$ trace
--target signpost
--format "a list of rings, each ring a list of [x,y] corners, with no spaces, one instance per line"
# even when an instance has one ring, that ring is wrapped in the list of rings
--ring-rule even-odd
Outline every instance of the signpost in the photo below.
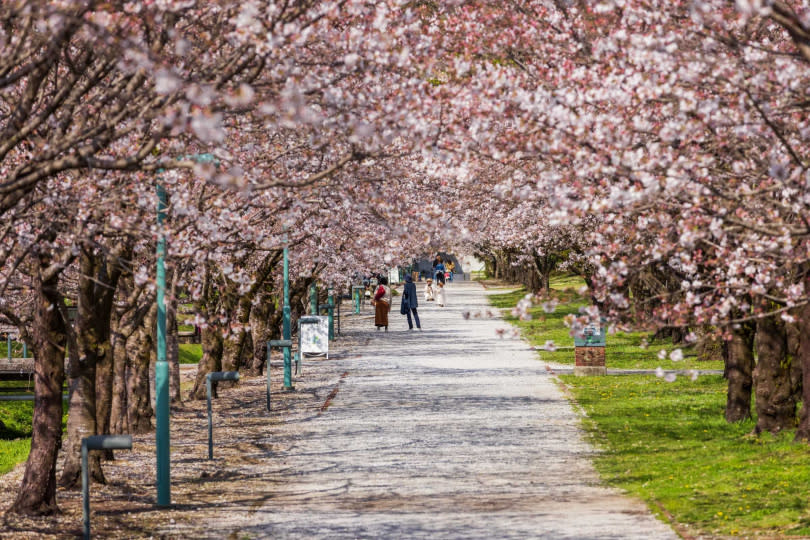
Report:
[[[329,321],[327,316],[306,316],[299,319],[299,356],[302,358],[304,354],[325,355],[328,359],[329,337]]]

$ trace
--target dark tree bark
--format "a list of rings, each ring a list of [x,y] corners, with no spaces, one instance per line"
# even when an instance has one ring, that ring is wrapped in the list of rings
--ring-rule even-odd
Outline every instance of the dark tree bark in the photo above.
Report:
[[[797,441],[801,440],[806,442],[810,441],[810,303],[799,308],[797,315],[798,344],[797,345],[796,363],[800,364],[802,368],[802,406],[799,425],[795,437]]]
[[[776,317],[768,317],[757,322],[756,335],[757,364],[754,370],[757,420],[755,432],[760,433],[764,431],[775,433],[785,429],[792,429],[796,423],[796,402],[790,378],[790,366],[791,360],[787,354],[787,337],[783,321]]]
[[[80,256],[80,273],[78,291],[78,309],[76,327],[77,362],[70,361],[70,403],[68,419],[68,435],[65,451],[65,459],[59,485],[69,489],[79,489],[81,477],[81,439],[91,435],[109,433],[112,392],[112,348],[110,338],[113,301],[121,271],[120,261],[121,249],[114,249],[108,257],[102,252],[95,252],[94,247],[84,247]],[[90,452],[88,459],[90,475],[97,482],[105,483],[100,463],[101,452]]]
[[[130,432],[127,411],[127,387],[128,357],[126,347],[127,336],[122,331],[124,324],[119,314],[114,313],[112,324],[111,336],[113,364],[113,391],[111,403],[110,424],[110,433],[121,434],[126,434]]]
[[[188,396],[192,399],[206,399],[206,390],[205,379],[208,373],[222,370],[223,339],[220,332],[214,328],[209,327],[202,330],[202,341],[203,355],[199,363],[194,387]],[[216,392],[216,388],[212,388],[212,392]]]
[[[35,280],[35,306],[33,336],[34,347],[35,393],[31,447],[22,481],[16,498],[9,511],[15,513],[29,515],[45,515],[58,512],[56,497],[56,463],[58,450],[61,444],[63,407],[62,388],[65,377],[64,361],[66,341],[66,327],[59,305],[63,302],[58,290],[59,272],[49,271],[50,259],[40,254],[38,273]]]
[[[127,383],[128,421],[131,434],[142,434],[151,432],[152,428],[151,419],[153,415],[150,386],[150,361],[154,347],[154,342],[152,338],[152,330],[155,324],[157,307],[153,301],[148,313],[142,323],[129,339],[127,343],[128,354],[132,360]]]
[[[723,344],[724,370],[724,375],[728,381],[727,402],[725,413],[725,420],[730,423],[742,421],[751,417],[751,399],[753,383],[754,356],[753,352],[754,340],[754,325],[750,322],[731,330],[732,336],[730,341]]]
[[[178,325],[177,321],[178,301],[177,295],[178,291],[177,281],[179,277],[179,273],[172,270],[169,293],[166,303],[167,308],[166,310],[167,324],[166,335],[167,361],[169,365],[169,371],[170,375],[169,386],[170,400],[172,404],[181,403],[182,399],[180,388],[179,342],[178,337]]]
[[[111,407],[111,432],[119,434],[130,433],[129,414],[129,382],[134,378],[132,374],[134,370],[131,352],[133,348],[126,345],[144,322],[144,318],[148,315],[154,302],[146,303],[140,298],[144,291],[143,287],[136,288],[131,274],[126,274],[119,282],[119,296],[125,298],[117,309],[113,310],[111,321],[111,342],[113,350],[114,373],[112,402]]]
[[[222,367],[223,371],[239,371],[242,366],[249,339],[248,331],[245,329],[249,323],[253,296],[252,292],[238,298],[237,304],[233,312],[233,317],[238,325],[238,329],[232,333],[229,337],[223,340]],[[233,386],[236,382],[224,381],[222,388],[226,387]]]
[[[263,295],[258,303],[251,308],[250,317],[250,325],[251,329],[253,346],[252,351],[252,357],[245,367],[245,374],[254,376],[262,374],[265,368],[267,349],[266,342],[272,339],[278,339],[280,335],[279,330],[272,325],[271,320],[277,310],[275,304],[269,296]]]

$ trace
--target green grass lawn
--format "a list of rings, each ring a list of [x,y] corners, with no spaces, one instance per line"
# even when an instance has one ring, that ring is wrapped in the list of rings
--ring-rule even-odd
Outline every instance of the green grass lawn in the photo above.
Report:
[[[558,350],[552,351],[538,351],[542,360],[556,363],[574,365],[574,341],[563,321],[568,314],[577,314],[580,308],[588,305],[588,299],[576,292],[584,283],[581,278],[574,276],[555,276],[551,281],[551,288],[560,303],[552,313],[546,313],[540,305],[529,309],[533,319],[526,321],[518,320],[508,313],[527,292],[522,288],[503,293],[491,294],[488,299],[492,305],[505,310],[504,315],[506,319],[520,328],[523,336],[535,347],[543,347],[548,340],[553,341]],[[617,332],[612,334],[608,333],[606,339],[606,363],[608,368],[633,369],[654,369],[660,366],[665,370],[688,369],[723,369],[722,362],[716,361],[698,361],[693,347],[676,347],[668,340],[653,340],[650,334],[645,332]],[[669,353],[676,348],[681,348],[684,354],[684,360],[675,362],[669,359]],[[658,354],[663,348],[667,355],[664,360],[658,359]],[[648,342],[646,348],[641,347],[644,341]]]
[[[32,427],[33,401],[13,401],[11,402],[0,402],[0,421],[2,425],[0,429],[0,475],[7,473],[17,464],[26,460],[30,449]]]
[[[26,460],[29,452],[32,429],[33,401],[2,401],[0,405],[0,445],[0,475],[7,473],[17,464]],[[33,393],[33,381],[0,381],[0,388],[12,389],[15,394]],[[63,429],[64,429],[67,417],[66,414],[63,419]]]
[[[197,364],[202,356],[202,348],[201,344],[179,344],[179,364]]]
[[[732,537],[810,537],[810,506],[806,488],[810,483],[810,446],[792,442],[793,433],[755,437],[750,434],[755,424],[754,420],[732,425],[725,422],[726,381],[720,375],[702,375],[695,381],[681,376],[671,383],[651,375],[625,375],[594,377],[561,376],[561,380],[585,412],[582,421],[594,444],[602,450],[595,458],[595,465],[605,482],[639,496],[648,503],[651,510],[674,521],[691,536]],[[607,367],[681,369],[685,368],[722,369],[721,362],[698,362],[685,348],[686,358],[683,362],[662,361],[657,358],[659,349],[672,350],[672,344],[661,340],[644,349],[638,346],[647,335],[641,332],[607,335]],[[575,313],[587,300],[575,292],[577,281],[566,278],[551,283],[562,303],[553,314],[534,307],[532,321],[519,321],[509,318],[533,344],[541,345],[553,339],[559,348],[574,345],[561,319],[568,313]],[[519,290],[490,296],[493,305],[505,309],[513,307],[526,291]],[[554,352],[538,351],[541,359],[569,364],[573,364],[573,350],[559,350]]]
[[[695,382],[683,377],[670,384],[653,376],[566,377],[561,377],[587,414],[583,421],[594,442],[605,451],[595,458],[596,467],[606,482],[626,490],[647,501],[654,512],[664,507],[677,522],[695,527],[705,534],[743,536],[767,535],[780,536],[794,535],[807,537],[810,533],[810,508],[807,487],[810,483],[810,447],[792,442],[792,433],[752,437],[753,421],[731,424],[725,422],[723,415],[727,385],[721,376],[701,376]]]

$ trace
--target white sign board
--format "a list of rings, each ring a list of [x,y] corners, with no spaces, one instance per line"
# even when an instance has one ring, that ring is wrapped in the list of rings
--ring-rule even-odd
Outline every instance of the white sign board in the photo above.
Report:
[[[318,324],[301,324],[300,349],[300,354],[324,354],[328,357],[329,329],[328,316],[318,316]]]

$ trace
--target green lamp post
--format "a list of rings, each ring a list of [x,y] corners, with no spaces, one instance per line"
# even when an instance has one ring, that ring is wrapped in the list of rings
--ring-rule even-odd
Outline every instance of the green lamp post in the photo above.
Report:
[[[166,352],[165,264],[164,260],[167,247],[166,237],[162,230],[167,208],[167,196],[162,184],[158,183],[157,188],[158,203],[157,218],[159,233],[157,245],[157,269],[156,273],[157,287],[157,344],[155,372],[156,429],[157,487],[157,506],[167,506],[171,504],[170,487],[170,442],[169,419],[169,371]]]
[[[282,311],[283,335],[284,340],[291,340],[291,313],[289,283],[289,255],[287,238],[285,233],[284,238],[285,246],[283,250],[283,287],[284,303]],[[292,371],[291,352],[290,347],[283,348],[284,362],[284,372],[283,389],[288,390],[293,390],[292,379]]]
[[[155,382],[156,454],[157,505],[165,507],[171,505],[170,465],[169,386],[169,370],[166,351],[166,314],[165,295],[166,285],[164,260],[167,252],[167,242],[163,227],[168,206],[167,194],[162,184],[157,181],[156,188],[158,201],[157,214],[158,235],[157,248],[156,289],[157,314]],[[214,162],[215,158],[211,153],[185,157],[200,162]]]

